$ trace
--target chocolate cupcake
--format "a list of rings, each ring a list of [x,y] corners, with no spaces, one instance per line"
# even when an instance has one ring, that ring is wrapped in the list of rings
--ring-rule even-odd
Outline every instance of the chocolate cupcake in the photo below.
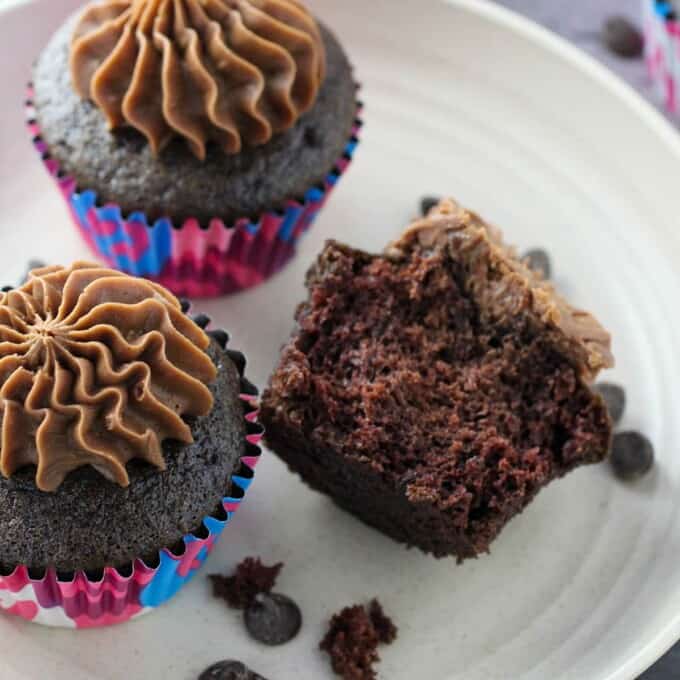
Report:
[[[446,200],[426,218],[413,224],[383,255],[372,255],[330,241],[307,277],[308,299],[297,309],[297,326],[263,397],[262,412],[269,446],[313,488],[330,495],[337,504],[393,538],[440,557],[453,554],[460,560],[485,552],[504,526],[528,505],[542,487],[579,466],[603,460],[609,450],[612,426],[603,399],[590,388],[599,370],[613,365],[609,335],[591,315],[571,307],[540,275],[528,269],[502,241],[499,233],[473,214]]]
[[[338,39],[295,0],[108,0],[88,5],[58,30],[37,61],[29,104],[29,124],[37,147],[60,186],[87,243],[111,265],[130,273],[156,279],[178,294],[210,296],[253,285],[272,274],[292,255],[297,239],[309,226],[349,162],[356,145],[358,107],[352,69]]]
[[[260,433],[250,421],[255,409],[242,401],[241,394],[255,392],[243,377],[244,357],[226,348],[227,335],[220,330],[210,335],[182,311],[179,301],[157,284],[84,262],[67,267],[47,267],[32,271],[26,284],[0,295],[0,508],[0,585],[15,597],[1,597],[2,608],[40,622],[87,626],[122,621],[167,599],[197,570],[249,484],[258,452],[255,442]],[[108,589],[116,594],[111,601],[101,599]]]

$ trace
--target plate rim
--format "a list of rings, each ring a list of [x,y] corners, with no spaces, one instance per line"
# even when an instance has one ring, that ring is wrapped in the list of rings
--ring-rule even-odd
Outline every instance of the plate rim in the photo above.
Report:
[[[668,119],[630,85],[606,66],[587,53],[556,33],[506,7],[497,4],[491,0],[435,0],[442,4],[461,9],[514,34],[550,53],[598,84],[630,110],[641,123],[647,126],[649,130],[659,137],[669,153],[674,154],[680,168],[680,133]],[[680,613],[678,613],[647,643],[628,658],[621,667],[610,672],[601,680],[629,680],[637,677],[655,663],[680,640]],[[46,0],[5,0],[0,7],[0,21],[7,14],[21,10],[29,5],[40,3]]]

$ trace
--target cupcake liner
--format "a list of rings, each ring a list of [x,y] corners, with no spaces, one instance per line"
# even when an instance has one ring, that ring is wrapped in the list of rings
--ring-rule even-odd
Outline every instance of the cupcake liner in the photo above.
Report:
[[[0,575],[0,610],[38,624],[67,628],[90,628],[122,623],[147,613],[171,599],[199,570],[244,498],[253,480],[255,468],[261,455],[260,443],[264,431],[258,421],[257,390],[244,375],[246,360],[242,353],[227,349],[228,335],[223,331],[208,331],[225,349],[239,371],[241,398],[246,426],[246,449],[231,479],[231,488],[214,514],[205,518],[197,531],[183,537],[176,547],[161,549],[151,564],[140,558],[123,568],[108,567],[99,573],[82,571],[64,574],[49,568],[38,574],[22,564],[9,573]],[[200,316],[203,326],[209,321],[206,316]]]
[[[643,0],[645,44],[646,61],[650,75],[668,111],[680,116],[680,22],[673,3],[668,1],[654,0]]]
[[[76,181],[61,170],[58,161],[51,157],[43,140],[33,104],[34,89],[29,85],[26,106],[27,125],[35,147],[70,208],[74,220],[88,246],[111,266],[127,273],[148,278],[160,283],[177,295],[207,298],[235,292],[259,284],[281,269],[294,255],[298,241],[310,227],[353,158],[363,121],[357,117],[343,155],[322,182],[308,190],[302,200],[288,200],[282,209],[239,219],[229,226],[217,217],[204,226],[192,218],[178,225],[166,217],[151,223],[141,210],[125,215],[115,203],[103,205],[94,191],[77,186]],[[358,102],[357,116],[362,112]]]

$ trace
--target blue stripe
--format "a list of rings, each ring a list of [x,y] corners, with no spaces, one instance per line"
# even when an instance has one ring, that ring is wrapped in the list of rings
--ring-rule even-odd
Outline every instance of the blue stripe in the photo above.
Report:
[[[292,241],[299,217],[304,211],[304,207],[291,205],[287,209],[284,219],[279,229],[278,236],[280,239],[286,243]]]

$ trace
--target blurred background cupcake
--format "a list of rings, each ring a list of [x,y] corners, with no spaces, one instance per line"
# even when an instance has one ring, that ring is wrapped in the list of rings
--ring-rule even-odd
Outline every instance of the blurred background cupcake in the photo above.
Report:
[[[294,253],[296,242],[310,225],[350,161],[357,142],[359,108],[351,66],[338,40],[296,0],[106,0],[88,5],[58,30],[37,61],[29,102],[29,125],[37,148],[68,202],[76,223],[91,248],[112,267],[159,281],[178,295],[215,296],[258,284],[283,266]]]
[[[2,396],[0,466],[0,609],[38,623],[76,628],[117,624],[154,608],[173,596],[199,569],[252,481],[261,430],[255,421],[256,409],[247,396],[257,393],[243,376],[244,356],[229,349],[224,331],[203,331],[207,317],[189,318],[178,300],[159,285],[91,264],[78,262],[70,267],[47,267],[33,271],[23,286],[0,294],[0,392]]]
[[[680,114],[680,26],[676,3],[665,0],[643,0],[644,10],[645,54],[649,72],[668,111],[676,115]]]

